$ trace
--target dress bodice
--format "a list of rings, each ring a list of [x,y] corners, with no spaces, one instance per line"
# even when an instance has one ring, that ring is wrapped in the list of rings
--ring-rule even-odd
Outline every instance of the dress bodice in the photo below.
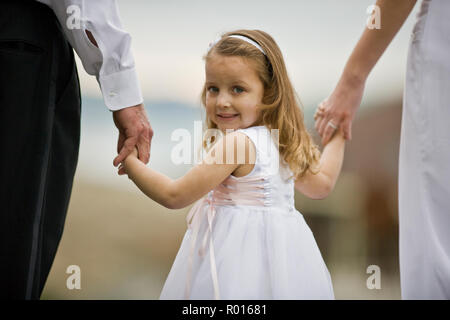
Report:
[[[294,181],[292,177],[292,172],[279,154],[278,147],[278,135],[276,130],[270,130],[264,126],[256,126],[243,129],[236,130],[247,135],[254,145],[256,150],[256,158],[253,170],[245,176],[241,177],[236,177],[231,175],[226,179],[217,187],[208,193],[209,199],[215,198],[217,205],[259,205],[263,205],[268,208],[275,207],[290,211],[294,209]],[[259,200],[256,204],[254,200]]]

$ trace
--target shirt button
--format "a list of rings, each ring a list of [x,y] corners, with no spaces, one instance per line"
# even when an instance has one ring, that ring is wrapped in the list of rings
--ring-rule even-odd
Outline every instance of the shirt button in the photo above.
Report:
[[[113,97],[117,95],[117,93],[113,91],[110,91],[109,94],[110,97]]]

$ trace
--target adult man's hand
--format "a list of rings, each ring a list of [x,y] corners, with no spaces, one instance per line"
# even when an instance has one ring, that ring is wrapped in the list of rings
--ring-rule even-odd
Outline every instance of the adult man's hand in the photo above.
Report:
[[[142,104],[118,110],[113,112],[113,119],[115,124],[119,131],[119,135],[117,148],[118,156],[114,159],[113,164],[116,168],[137,146],[139,160],[146,164],[149,162],[150,156],[151,140],[154,135],[143,104]],[[126,174],[123,167],[119,169],[118,174],[121,175]]]

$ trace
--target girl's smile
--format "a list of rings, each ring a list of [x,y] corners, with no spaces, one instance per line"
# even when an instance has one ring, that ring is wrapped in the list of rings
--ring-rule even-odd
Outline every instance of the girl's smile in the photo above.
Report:
[[[258,107],[262,100],[264,92],[264,86],[254,69],[251,61],[241,57],[235,56],[226,56],[214,54],[207,60],[205,69],[206,73],[206,107],[207,115],[217,126],[220,130],[246,128],[252,126],[257,125],[260,119],[260,111]]]
[[[221,120],[221,121],[225,121],[227,122],[232,121],[238,117],[240,115],[238,114],[231,114],[223,113],[219,113],[218,115],[217,113],[217,118]]]

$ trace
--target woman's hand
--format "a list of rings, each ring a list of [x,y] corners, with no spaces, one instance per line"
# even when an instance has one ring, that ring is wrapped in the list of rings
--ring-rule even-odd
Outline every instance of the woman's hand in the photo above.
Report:
[[[339,130],[346,140],[351,140],[352,135],[351,132],[352,121],[361,102],[364,90],[365,83],[356,81],[350,84],[341,81],[329,97],[319,104],[318,108],[314,116],[315,122],[315,127],[322,139],[322,144],[326,145],[333,136],[336,130]]]

